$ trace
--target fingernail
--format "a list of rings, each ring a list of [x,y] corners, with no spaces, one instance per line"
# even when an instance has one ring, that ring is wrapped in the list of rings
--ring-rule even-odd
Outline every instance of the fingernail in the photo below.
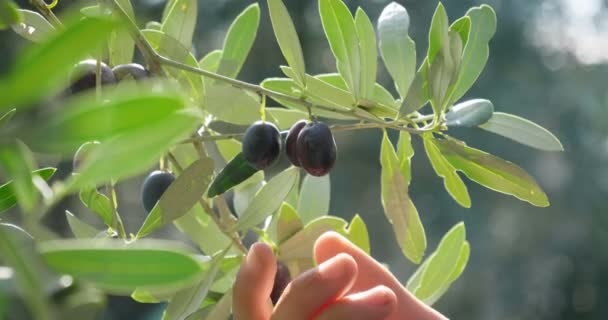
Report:
[[[250,267],[255,268],[259,267],[261,263],[257,253],[259,249],[257,243],[250,248],[250,249],[247,255],[246,262]]]

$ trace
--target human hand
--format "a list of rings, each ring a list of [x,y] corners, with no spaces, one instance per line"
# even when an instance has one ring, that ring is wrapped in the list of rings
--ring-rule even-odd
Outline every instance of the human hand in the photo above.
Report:
[[[354,320],[391,319],[442,320],[446,318],[441,315],[415,298],[379,263],[338,234],[331,232],[325,234],[316,241],[314,253],[318,266],[298,276],[288,286],[274,308],[270,300],[276,269],[276,260],[271,250],[267,245],[259,243],[252,247],[238,274],[233,293],[233,312],[236,320],[269,320],[350,319]]]

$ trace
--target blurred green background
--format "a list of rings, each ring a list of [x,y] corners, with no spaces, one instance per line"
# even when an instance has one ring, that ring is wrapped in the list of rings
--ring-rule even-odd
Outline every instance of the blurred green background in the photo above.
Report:
[[[608,239],[608,199],[608,7],[607,0],[488,0],[497,12],[498,30],[490,45],[490,58],[483,74],[465,98],[484,98],[492,100],[497,110],[519,115],[538,123],[555,133],[564,145],[565,153],[551,153],[534,150],[479,129],[449,130],[453,135],[467,141],[469,145],[484,150],[518,164],[534,176],[550,198],[551,207],[538,208],[467,181],[473,203],[471,210],[459,207],[444,190],[442,180],[435,175],[426,158],[419,139],[413,138],[416,155],[413,160],[411,195],[427,231],[430,253],[444,233],[458,221],[465,221],[472,251],[468,267],[462,276],[435,306],[451,319],[538,319],[608,319],[608,250],[604,249]],[[389,264],[398,278],[405,282],[416,268],[402,256],[383,213],[380,201],[380,168],[378,160],[381,134],[378,129],[335,134],[340,156],[331,174],[332,191],[331,213],[349,219],[358,212],[367,223],[372,241],[372,253],[376,258]],[[309,73],[335,72],[334,61],[323,32],[318,14],[317,1],[284,0],[295,22],[305,54]],[[195,49],[197,58],[221,46],[225,32],[233,18],[253,1],[237,0],[200,0],[199,5],[199,21],[195,35]],[[269,76],[282,76],[277,66],[285,63],[274,38],[266,6],[262,0],[262,20],[255,45],[239,78],[256,84]],[[416,42],[419,56],[426,52],[428,27],[437,1],[409,0],[399,2],[408,9],[411,19],[410,34]],[[139,188],[143,177],[123,182],[119,188],[119,205],[128,230],[134,233],[143,220],[144,212],[139,200]],[[103,319],[159,319],[159,309],[135,304],[128,298],[111,298]],[[0,72],[5,72],[27,42],[10,31],[0,32]],[[159,20],[165,0],[133,0],[140,26],[151,20]],[[66,200],[48,217],[47,223],[68,236],[63,210],[67,208],[84,213],[77,201]],[[345,1],[351,9],[362,6],[374,22],[389,0]],[[451,0],[444,3],[451,21],[465,14],[467,9],[484,2],[465,0]],[[388,75],[380,64],[379,82],[392,89]],[[58,11],[84,3],[60,0]],[[60,164],[59,177],[70,173],[70,162]],[[163,230],[158,236],[179,237],[173,227]],[[27,1],[18,1],[21,7],[29,8]],[[57,159],[42,159],[54,164]]]

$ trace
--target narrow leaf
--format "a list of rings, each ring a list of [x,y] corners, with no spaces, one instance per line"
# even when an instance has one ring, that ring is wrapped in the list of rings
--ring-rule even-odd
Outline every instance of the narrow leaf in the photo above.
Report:
[[[0,127],[7,125],[7,124],[14,116],[16,112],[16,109],[14,108],[5,113],[0,117]]]
[[[26,141],[34,150],[43,152],[64,153],[70,154],[74,152],[84,143],[90,141],[104,141],[117,135],[144,128],[151,123],[162,121],[176,112],[185,108],[185,101],[176,91],[168,90],[158,90],[158,84],[148,86],[143,88],[137,84],[133,83],[127,87],[118,87],[114,90],[107,90],[102,99],[95,99],[93,92],[67,101],[62,113],[53,113],[34,127]]]
[[[217,73],[233,78],[237,76],[246,59],[253,44],[258,30],[260,15],[259,5],[255,3],[246,8],[233,22],[228,31],[224,41],[223,52],[219,67]]]
[[[279,245],[288,239],[303,228],[303,224],[296,211],[292,206],[284,202],[282,205],[276,218],[278,220],[276,226],[276,234],[277,236],[276,241]]]
[[[209,264],[208,269],[205,274],[203,279],[195,286],[179,292],[172,298],[167,306],[163,319],[178,320],[183,320],[191,314],[198,310],[203,302],[220,269],[224,257],[230,247],[229,247],[215,255]]]
[[[410,18],[405,8],[395,2],[391,2],[383,10],[378,20],[378,29],[380,40],[380,50],[382,58],[387,69],[394,81],[398,92],[401,98],[405,98],[412,82],[415,76],[416,58],[415,44],[408,34]]]
[[[137,288],[142,289],[157,289],[182,288],[187,286],[201,277],[203,272],[198,262],[173,242],[162,240],[140,240],[129,245],[120,240],[115,241],[107,240],[102,241],[89,239],[73,239],[48,241],[39,243],[39,250],[48,266],[58,273],[68,274],[80,280],[88,281],[109,292],[119,294],[129,294]]]
[[[510,195],[539,207],[545,207],[550,205],[546,195],[531,176],[522,169],[514,164],[484,152],[480,150],[469,147],[463,142],[452,138],[445,140],[436,140],[435,143],[443,155],[454,168],[462,172],[470,179],[493,190]]]
[[[503,136],[525,145],[542,150],[549,151],[564,151],[563,147],[559,139],[546,129],[535,123],[526,119],[510,114],[498,112],[494,112],[489,120],[485,123],[479,126],[480,128]]]
[[[76,238],[94,238],[101,232],[95,228],[87,223],[81,220],[72,213],[66,209],[66,218],[70,229]]]
[[[353,18],[347,6],[340,0],[319,0],[319,8],[322,24],[331,49],[336,59],[337,67],[338,71],[345,79],[350,92],[357,96],[360,91],[360,62],[359,42]]]
[[[105,195],[101,193],[95,188],[82,188],[79,193],[79,197],[83,205],[94,213],[101,218],[102,221],[109,227],[113,228],[117,226],[117,220],[114,214],[114,207],[110,199]]]
[[[66,190],[71,192],[85,186],[89,186],[108,181],[112,179],[119,180],[135,175],[144,171],[160,158],[169,148],[179,141],[189,136],[199,122],[198,116],[194,116],[192,112],[185,110],[184,111],[168,115],[162,120],[149,123],[144,127],[124,133],[99,144],[90,154],[82,165],[79,173],[66,182]]]
[[[448,52],[449,42],[448,33],[449,23],[445,8],[440,1],[437,6],[431,22],[431,26],[429,32],[429,46],[427,54],[427,60],[429,65],[433,65],[436,56],[441,50],[444,56],[449,56]]]
[[[192,40],[198,14],[197,1],[195,0],[173,0],[167,2],[166,9],[166,14],[163,15],[161,31],[175,39],[188,50],[192,47]]]
[[[496,31],[496,15],[493,9],[489,6],[484,4],[478,7],[475,7],[469,10],[466,15],[470,18],[470,30],[463,53],[460,74],[452,96],[452,101],[457,101],[468,91],[477,79],[483,70],[488,59],[489,53],[488,43]]]
[[[457,266],[462,248],[465,242],[465,228],[463,223],[459,223],[446,233],[442,239],[433,255],[429,258],[429,262],[424,271],[419,286],[414,293],[418,299],[423,299],[428,298],[434,293],[442,288],[449,280],[455,267]]]
[[[256,195],[247,209],[239,219],[233,229],[242,231],[256,225],[264,220],[268,216],[279,209],[283,201],[287,196],[297,180],[299,173],[298,168],[292,167],[285,170],[274,177],[265,185],[260,190]]]
[[[371,250],[370,239],[369,240],[368,230],[366,225],[362,218],[357,214],[356,214],[351,221],[347,229],[346,228],[347,237],[350,241],[362,250],[368,254],[370,254]]]
[[[388,221],[393,225],[393,229],[398,243],[401,248],[404,255],[413,262],[419,264],[422,260],[426,247],[426,236],[416,208],[408,195],[408,184],[401,173],[399,160],[385,131],[382,143],[380,160],[382,167],[381,183],[382,195],[382,204]]]
[[[152,231],[177,219],[184,215],[201,199],[209,184],[214,166],[213,160],[209,158],[201,158],[187,167],[167,189],[163,194],[144,222],[137,234],[138,238],[144,237]]]
[[[355,15],[355,26],[358,38],[359,38],[359,46],[361,66],[360,77],[360,87],[358,95],[360,98],[373,100],[374,94],[374,87],[376,82],[377,62],[377,54],[376,35],[372,23],[366,13],[360,8],[358,8]]]
[[[11,188],[18,203],[25,213],[29,213],[36,205],[39,197],[39,194],[32,180],[32,171],[35,166],[35,162],[32,154],[25,144],[17,140],[16,144],[0,145],[0,167],[5,176],[12,177],[12,183]]]
[[[258,171],[247,162],[242,153],[240,153],[230,161],[215,178],[211,184],[207,193],[207,197],[211,198],[222,194],[251,177]]]
[[[277,251],[277,257],[282,261],[305,259],[312,259],[314,244],[321,235],[329,231],[335,231],[345,236],[345,230],[347,223],[344,219],[332,216],[323,216],[312,221],[305,225],[305,227],[279,245]]]
[[[207,109],[213,116],[226,122],[237,124],[248,125],[259,119],[260,115],[259,113],[260,103],[258,96],[242,89],[227,85],[221,84],[211,84],[206,89],[207,95],[205,98]]]
[[[322,177],[315,177],[310,175],[306,175],[303,180],[301,188],[297,210],[303,223],[307,223],[317,218],[328,214],[330,206],[330,178],[328,174]]]
[[[399,168],[404,178],[405,182],[409,185],[411,181],[411,159],[414,155],[414,150],[411,144],[411,136],[408,132],[404,131],[400,131],[399,136],[397,147],[397,155],[399,159]]]
[[[12,180],[0,186],[0,212],[3,212],[11,208],[17,204],[17,199],[15,195],[14,185]],[[36,170],[31,173],[32,176],[38,176],[48,181],[53,175],[57,169],[48,167]]]
[[[470,208],[471,202],[469,194],[466,186],[460,177],[456,172],[456,170],[444,157],[435,143],[435,139],[430,134],[424,136],[423,140],[426,153],[436,174],[444,179],[444,186],[448,192],[457,203],[466,208]]]
[[[127,64],[132,62],[135,47],[135,43],[130,33],[126,28],[117,28],[112,33],[109,39],[108,46],[108,50],[109,62],[111,66],[116,66],[122,64]],[[130,0],[117,0],[117,2],[120,6],[127,14],[131,20],[135,21],[134,11],[132,6]],[[116,18],[120,18],[117,13],[113,12],[113,14]]]
[[[299,41],[298,35],[292,20],[282,0],[268,0],[268,5],[270,13],[270,16],[275,36],[285,59],[291,68],[294,76],[293,78],[299,86],[306,87],[306,80],[305,65],[301,45]]]
[[[402,101],[399,113],[402,115],[407,115],[422,108],[430,99],[430,95],[428,87],[427,75],[428,67],[428,61],[425,59],[421,65],[414,78],[413,82],[411,84],[406,96]]]
[[[19,11],[23,18],[24,19],[20,22],[11,26],[13,30],[18,34],[24,38],[34,42],[42,42],[52,34],[55,30],[54,28],[43,16],[36,12],[28,10],[24,10],[20,9]]]

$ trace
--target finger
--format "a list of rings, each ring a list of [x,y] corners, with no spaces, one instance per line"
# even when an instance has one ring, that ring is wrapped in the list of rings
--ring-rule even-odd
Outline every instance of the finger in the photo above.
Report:
[[[272,290],[276,269],[276,261],[272,251],[267,245],[260,243],[255,243],[250,249],[245,260],[242,265],[237,276],[233,290],[233,311],[235,320],[269,320],[272,313],[272,305],[270,301],[270,294]]]
[[[338,254],[345,253],[349,255],[356,261],[359,271],[359,275],[350,292],[360,292],[368,290],[376,286],[381,285],[386,286],[396,294],[398,302],[397,305],[397,311],[387,319],[399,319],[405,316],[412,319],[427,320],[447,319],[445,317],[419,300],[403,287],[397,279],[382,265],[342,236],[334,232],[328,232],[323,235],[316,241],[314,249],[315,260],[320,263]]]
[[[369,290],[353,294],[343,297],[325,309],[315,320],[329,320],[338,319],[361,320],[379,320],[384,319],[393,313],[396,307],[397,299],[392,290],[384,286],[378,286]]]
[[[302,274],[293,280],[287,287],[278,302],[272,318],[274,320],[309,320],[322,309],[339,298],[350,289],[357,275],[357,267],[355,261],[349,256],[345,254],[340,254],[324,262],[317,267]]]

